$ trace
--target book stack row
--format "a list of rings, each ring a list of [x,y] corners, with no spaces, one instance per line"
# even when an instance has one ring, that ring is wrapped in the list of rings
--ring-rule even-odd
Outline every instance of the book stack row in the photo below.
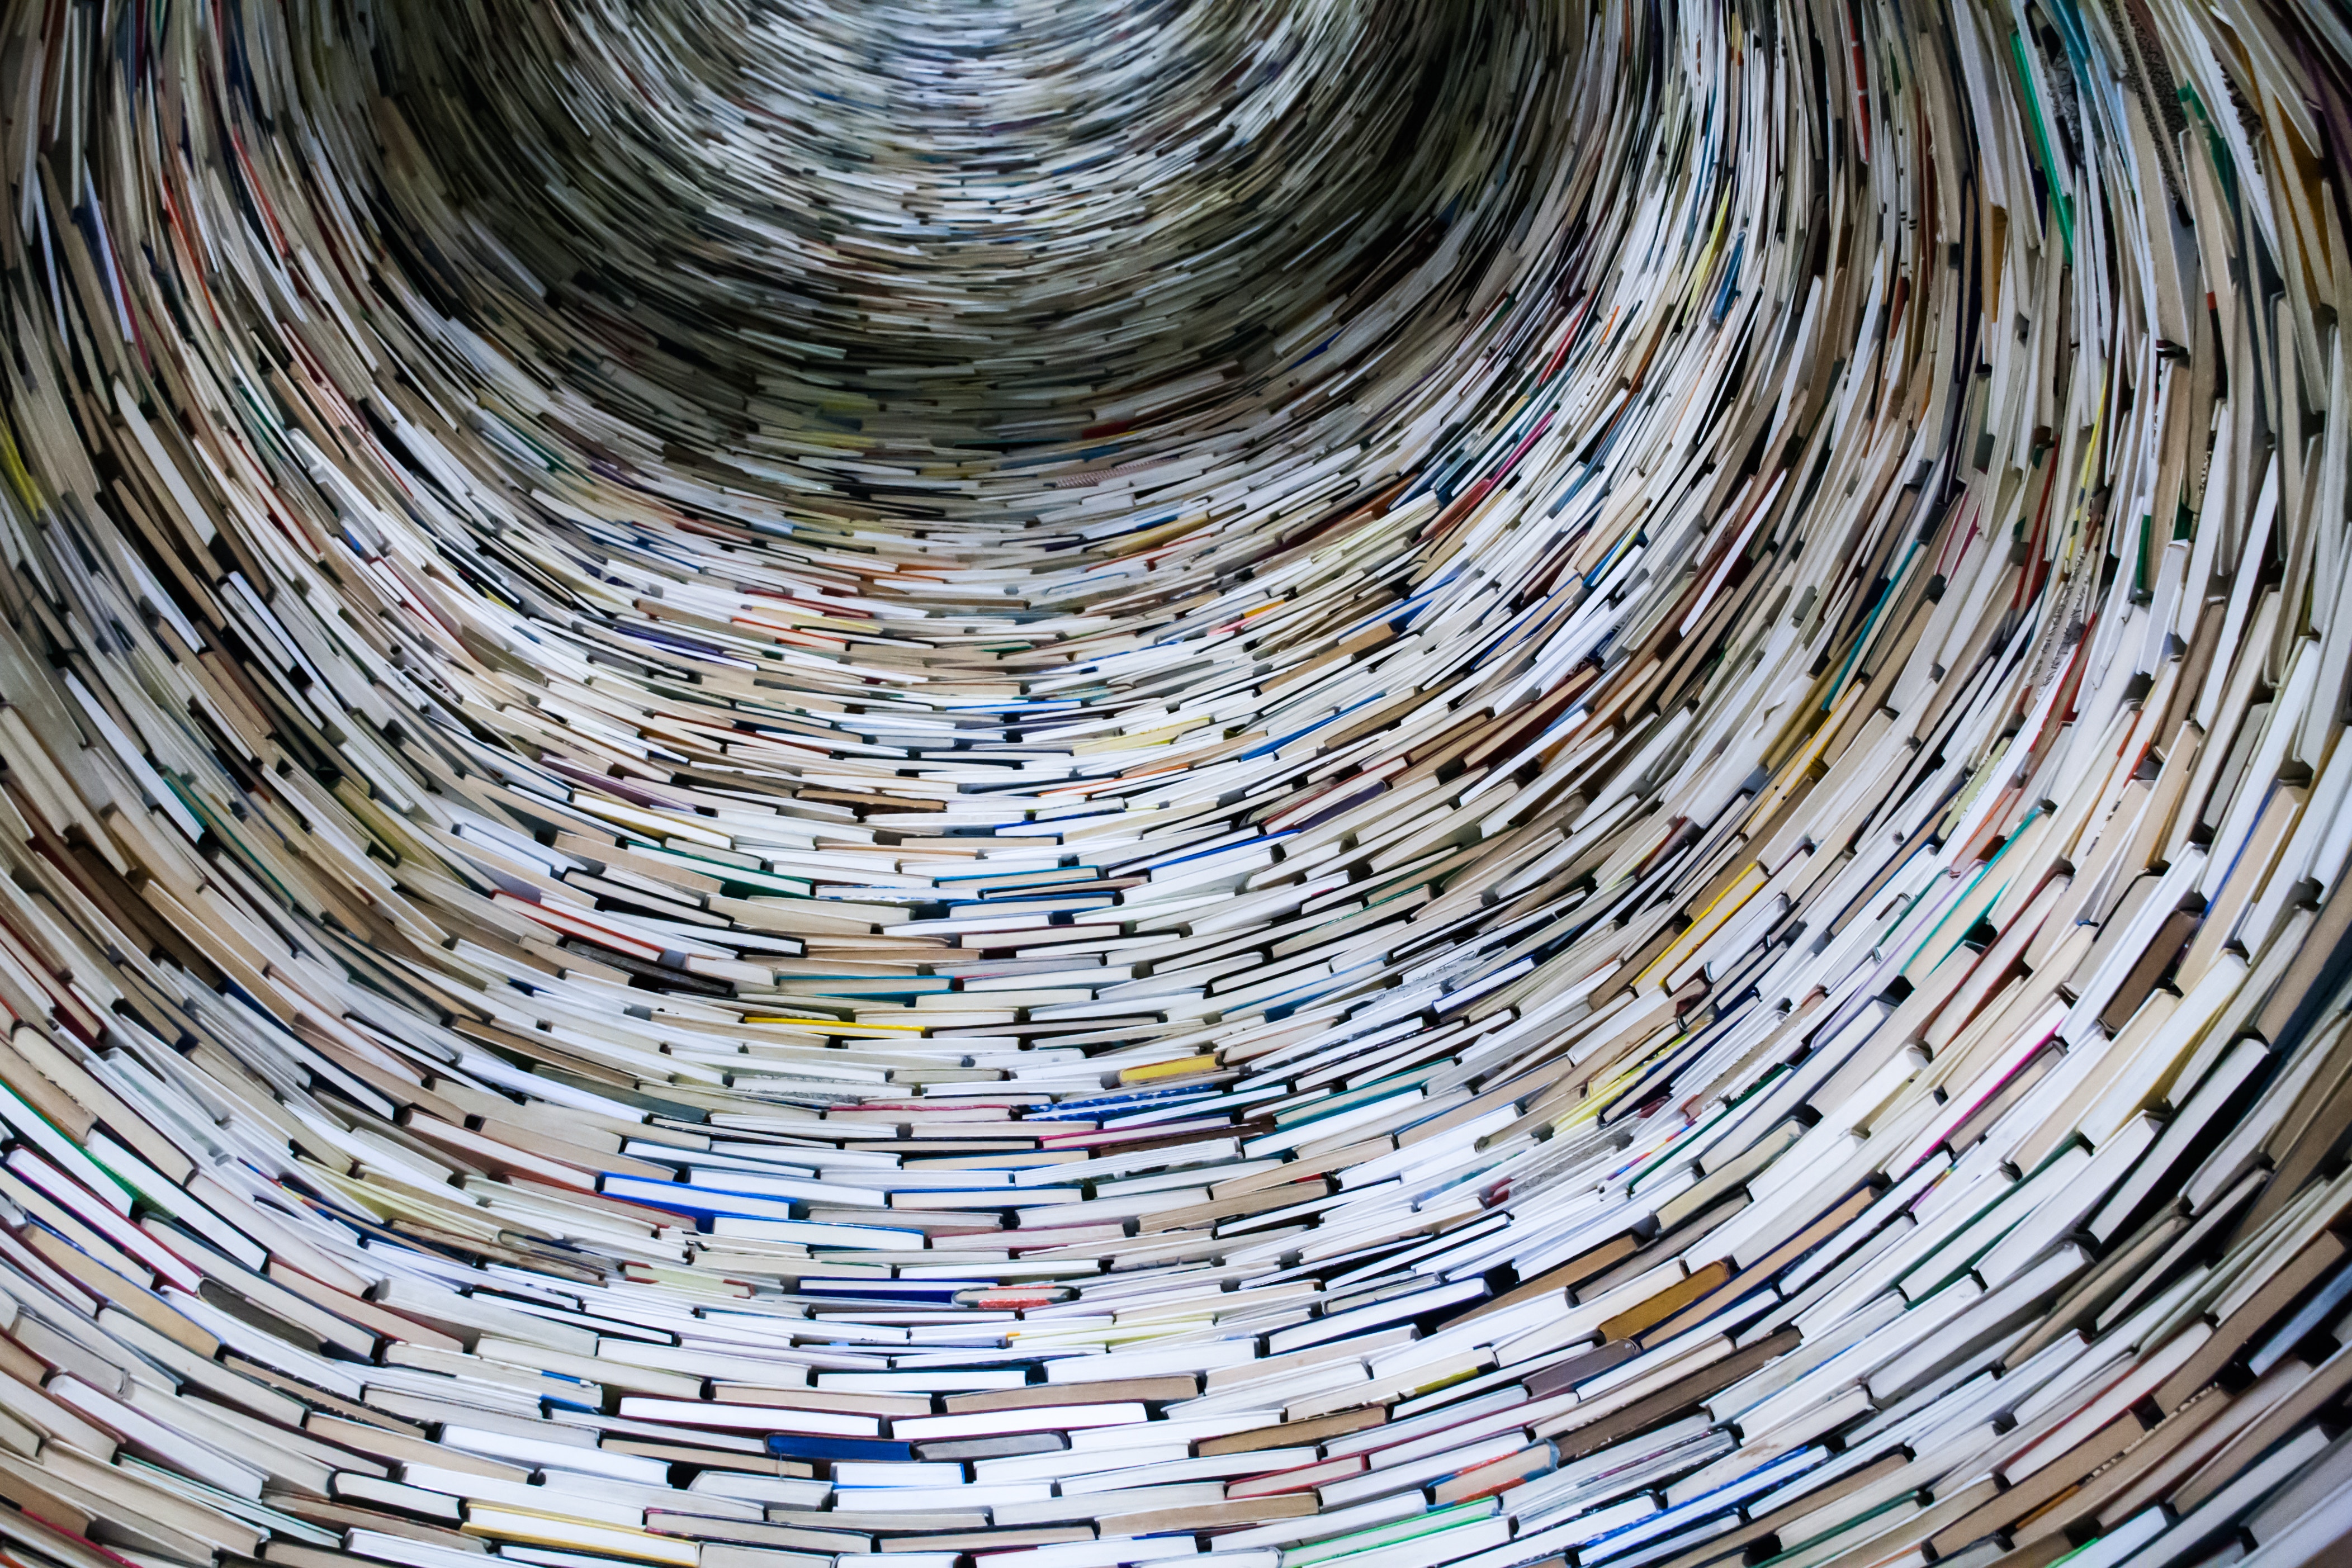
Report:
[[[1935,5],[1343,5],[525,0],[26,0],[0,19],[0,1556],[16,1568],[1633,1568],[2296,1564],[2352,1553],[2352,416],[2351,27],[2328,0],[1939,0]]]

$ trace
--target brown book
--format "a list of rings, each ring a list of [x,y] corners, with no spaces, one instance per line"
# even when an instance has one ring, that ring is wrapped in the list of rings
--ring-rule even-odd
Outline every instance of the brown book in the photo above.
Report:
[[[2109,1301],[2118,1300],[2121,1292],[2140,1288],[2165,1271],[2158,1260],[2175,1239],[2190,1228],[2190,1221],[2181,1215],[2165,1216],[2131,1243],[2110,1256],[2074,1285],[2051,1310],[2041,1324],[2005,1355],[2000,1364],[2003,1373],[2016,1369],[2037,1353],[2107,1311]]]
[[[1378,1406],[1353,1409],[1317,1419],[1255,1428],[1197,1442],[1194,1452],[1202,1457],[1248,1452],[1275,1448],[1304,1446],[1384,1424],[1388,1418],[1386,1408]]]
[[[16,1543],[28,1544],[42,1555],[71,1568],[120,1568],[121,1558],[94,1550],[85,1538],[68,1534],[34,1515],[12,1510],[0,1510],[0,1535]]]
[[[342,1501],[330,1501],[288,1494],[275,1496],[274,1505],[298,1516],[341,1530],[373,1530],[452,1549],[478,1552],[487,1549],[477,1538],[427,1523],[373,1510],[357,1507]]]
[[[1641,1249],[1642,1242],[1630,1233],[1614,1238],[1562,1263],[1465,1314],[1458,1322],[1473,1321],[1553,1293],[1564,1291],[1614,1267]]]
[[[956,1414],[1061,1405],[1127,1402],[1164,1403],[1193,1398],[1201,1392],[1198,1376],[1177,1375],[1125,1379],[1096,1383],[1042,1385],[946,1396],[946,1411]]]
[[[926,1396],[825,1392],[803,1387],[772,1388],[737,1383],[712,1383],[710,1397],[715,1403],[862,1414],[883,1417],[931,1415],[932,1402]],[[1066,1398],[1050,1403],[1069,1403]]]
[[[1160,1508],[1122,1514],[1105,1512],[1096,1515],[1098,1529],[1106,1535],[1143,1535],[1175,1530],[1211,1531],[1313,1515],[1318,1508],[1313,1494],[1300,1493],[1237,1500],[1183,1507]],[[1100,1494],[1113,1500],[1117,1494]]]
[[[241,1376],[261,1384],[295,1401],[312,1406],[318,1411],[424,1438],[426,1430],[423,1426],[293,1380],[271,1369],[233,1354],[224,1356],[221,1364]]]
[[[38,1386],[52,1369],[53,1364],[27,1349],[13,1338],[0,1333],[0,1371],[35,1387]],[[47,1325],[20,1318],[17,1326],[19,1333],[37,1330],[47,1331]],[[117,1370],[108,1391],[119,1393],[123,1380]]]
[[[797,1461],[774,1459],[755,1449],[727,1449],[607,1435],[598,1446],[605,1451],[703,1467],[790,1478],[806,1478],[814,1475],[814,1468]]]
[[[2018,1547],[1986,1564],[1986,1568],[2047,1568],[2079,1550],[2064,1534],[2052,1534]]]
[[[2242,1244],[2260,1231],[2325,1166],[2352,1126],[2352,1075],[2348,1075],[2327,1091],[2326,1097],[2296,1131],[2292,1145],[2283,1143],[2273,1133],[2267,1149],[2275,1162],[2274,1175],[2259,1199],[2242,1216],[2230,1238],[2231,1247]],[[2340,897],[2336,902],[2352,906],[2352,897]]]
[[[1600,1375],[1642,1353],[1640,1344],[1631,1340],[1618,1340],[1588,1349],[1528,1375],[1524,1383],[1530,1400],[1544,1400]]]
[[[1015,1456],[1056,1450],[1066,1446],[1064,1437],[1056,1433],[1029,1433],[984,1437],[928,1441],[916,1444],[917,1456],[925,1461],[961,1461]]]
[[[10,1035],[11,1046],[35,1069],[169,1179],[184,1184],[195,1166],[177,1146],[163,1137],[146,1119],[131,1109],[56,1041],[27,1026],[20,1026]]]
[[[265,1275],[272,1282],[308,1300],[324,1311],[387,1339],[403,1341],[445,1351],[462,1352],[466,1345],[456,1338],[412,1319],[333,1288],[272,1257],[266,1265]]]
[[[645,1528],[653,1533],[699,1541],[782,1549],[806,1549],[808,1531],[787,1524],[724,1519],[664,1509],[647,1509]],[[846,1522],[850,1516],[839,1516]],[[865,1519],[856,1515],[860,1524]]]
[[[303,1422],[303,1429],[318,1438],[370,1457],[393,1462],[424,1464],[493,1479],[522,1483],[530,1478],[528,1470],[372,1425],[313,1412]]]
[[[2325,1408],[2352,1385],[2352,1350],[2340,1349],[2329,1356],[2305,1384],[2239,1434],[2167,1501],[2184,1512],[2198,1506],[2242,1472],[2244,1467]]]
[[[44,1074],[10,1042],[0,1042],[0,1078],[77,1145],[85,1145],[98,1118]],[[31,1036],[37,1032],[27,1026],[20,1026],[16,1033]]]
[[[88,1538],[95,1516],[85,1504],[93,1504],[99,1500],[74,1500],[70,1494],[75,1490],[13,1454],[0,1451],[0,1494],[24,1512],[63,1531]]]
[[[2189,1397],[2237,1357],[2268,1322],[2294,1301],[2302,1292],[2335,1269],[2347,1252],[2347,1243],[2333,1232],[2322,1232],[2279,1269],[2253,1295],[2217,1326],[2210,1339],[2154,1395],[2158,1409],[2167,1414],[2179,1409]]]
[[[212,1359],[220,1350],[219,1340],[168,1306],[143,1287],[131,1282],[40,1227],[28,1225],[23,1232],[25,1242],[71,1280],[205,1359]]]
[[[1798,1345],[1802,1337],[1792,1323],[1736,1353],[1588,1425],[1578,1425],[1574,1408],[1541,1424],[1534,1435],[1551,1437],[1557,1443],[1560,1462],[1566,1463],[1598,1451],[1695,1406]]]
[[[1726,1264],[1717,1262],[1692,1275],[1684,1287],[1706,1275],[1713,1275],[1717,1284],[1693,1299],[1686,1296],[1687,1304],[1639,1336],[1639,1343],[1646,1350],[1695,1328],[1751,1291],[1764,1287],[1781,1270],[1832,1238],[1844,1234],[1848,1226],[1877,1200],[1878,1190],[1864,1186],[1739,1272],[1731,1276]]]
[[[2179,1467],[2179,1456],[2196,1453],[2193,1448],[2185,1448],[2209,1424],[2230,1410],[2231,1399],[2218,1390],[2211,1390],[2164,1418],[2135,1441],[2116,1460],[2087,1479],[2076,1491],[2011,1531],[2012,1543],[2021,1546],[2045,1534],[2063,1540],[2068,1527],[2078,1521],[2105,1516],[2118,1522],[2130,1512],[2135,1493],[2152,1481],[2160,1487],[2172,1479],[2164,1472]]]
[[[1603,1343],[1619,1339],[1637,1339],[1652,1327],[1668,1320],[1730,1279],[1732,1271],[1729,1262],[1719,1260],[1688,1274],[1685,1279],[1600,1324]]]
[[[2126,1416],[2092,1433],[2081,1443],[1958,1518],[1944,1525],[1928,1540],[1938,1556],[1949,1554],[1984,1536],[2008,1528],[2057,1500],[2101,1467],[2118,1458],[2143,1435],[2139,1422]]]

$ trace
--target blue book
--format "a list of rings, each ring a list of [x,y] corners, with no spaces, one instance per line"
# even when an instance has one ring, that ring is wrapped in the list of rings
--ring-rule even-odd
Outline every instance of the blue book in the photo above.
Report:
[[[915,1458],[912,1442],[779,1433],[767,1436],[769,1452],[782,1458],[830,1461],[846,1460],[856,1461],[908,1462]]]

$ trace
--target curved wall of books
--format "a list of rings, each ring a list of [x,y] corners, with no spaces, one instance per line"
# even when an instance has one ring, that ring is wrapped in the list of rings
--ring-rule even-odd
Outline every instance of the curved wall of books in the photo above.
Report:
[[[1211,1568],[2302,1563],[2352,1551],[2352,528],[2350,26],[2331,0],[1799,0],[1752,6],[1589,1],[14,0],[0,19],[0,1558],[16,1568],[1092,1568],[1179,1560]]]

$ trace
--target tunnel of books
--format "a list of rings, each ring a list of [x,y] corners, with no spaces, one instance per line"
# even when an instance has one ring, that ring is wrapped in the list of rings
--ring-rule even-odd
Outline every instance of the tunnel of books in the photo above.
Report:
[[[2352,18],[2315,0],[0,0],[0,1568],[1576,1568],[2352,1563]]]

